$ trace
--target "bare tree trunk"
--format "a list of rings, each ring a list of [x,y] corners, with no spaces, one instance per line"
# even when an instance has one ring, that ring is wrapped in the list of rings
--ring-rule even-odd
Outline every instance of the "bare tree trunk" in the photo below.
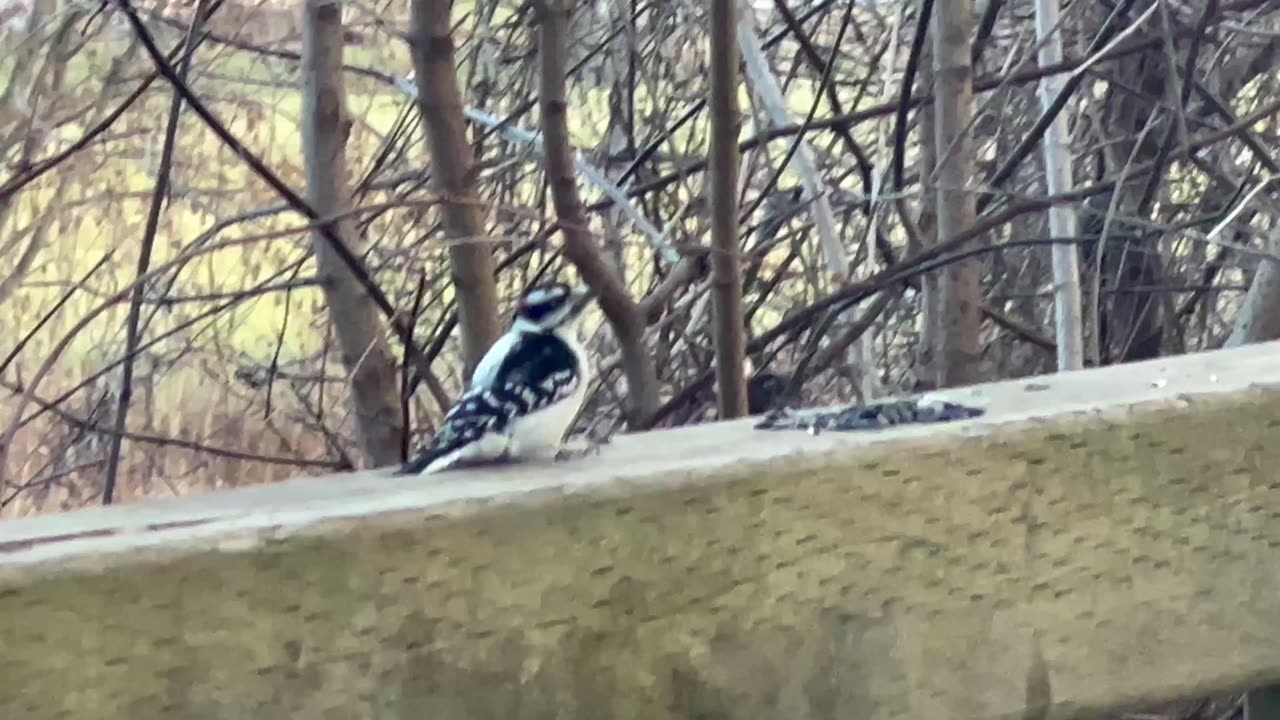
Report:
[[[1052,264],[1057,362],[1059,372],[1083,368],[1083,333],[1082,300],[1077,245],[1060,242],[1052,247]],[[1070,191],[1073,187],[1072,170],[1067,119],[1064,113],[1058,112],[1044,136],[1044,151],[1047,194],[1056,195]],[[1054,65],[1063,60],[1062,32],[1059,28],[1059,0],[1036,0],[1036,37],[1040,41],[1039,62],[1042,67]],[[1050,235],[1060,238],[1074,238],[1077,234],[1075,213],[1065,205],[1054,205],[1049,210]],[[1059,75],[1047,75],[1038,83],[1042,106],[1047,113],[1064,84]]]
[[[411,5],[412,23],[411,43],[417,89],[417,98],[431,160],[433,187],[447,201],[442,204],[443,222],[449,242],[449,254],[457,304],[466,378],[501,333],[493,249],[486,236],[484,217],[475,188],[474,157],[465,129],[461,96],[457,80],[450,20],[452,0],[413,0]]]
[[[396,385],[396,363],[382,329],[378,310],[348,268],[319,231],[312,235],[318,271],[345,368],[351,375],[351,392],[359,436],[368,462],[374,467],[400,463],[403,429]],[[346,111],[342,66],[344,42],[340,0],[306,0],[304,8],[302,62],[304,104],[302,118],[302,137],[306,165],[308,201],[323,217],[345,212],[350,202],[344,150],[351,124]],[[335,222],[330,228],[355,255],[361,254],[359,237],[348,218]]]
[[[1248,291],[1235,319],[1232,331],[1225,343],[1225,347],[1235,347],[1253,343],[1280,339],[1280,262],[1270,258],[1262,258],[1259,263]],[[1280,245],[1280,232],[1273,231],[1269,250],[1274,253]]]
[[[739,55],[735,41],[737,0],[713,0],[711,10],[710,45],[710,124],[709,171],[711,219],[711,282],[713,301],[714,340],[719,416],[721,420],[744,416],[747,411],[745,372],[745,336],[741,268],[739,257],[737,183],[739,164],[737,142],[740,120],[737,104]]]
[[[565,79],[567,68],[567,28],[574,3],[570,0],[536,0],[533,5],[538,29],[541,83],[539,100],[549,183],[564,241],[564,255],[575,266],[585,283],[597,294],[599,304],[618,341],[628,388],[627,425],[633,429],[643,428],[654,414],[658,400],[658,384],[655,363],[644,341],[646,318],[640,307],[631,299],[622,283],[611,269],[588,229],[577,190],[572,148],[569,141]]]
[[[974,25],[972,0],[949,0],[934,3],[932,24],[935,103],[935,141],[938,165],[937,172],[938,241],[943,244],[975,223],[975,196],[965,187],[974,177],[974,161],[968,126],[973,110],[973,80],[969,40]],[[940,284],[941,324],[936,368],[939,387],[973,384],[980,380],[981,268],[979,261],[971,259],[950,265],[942,271]]]

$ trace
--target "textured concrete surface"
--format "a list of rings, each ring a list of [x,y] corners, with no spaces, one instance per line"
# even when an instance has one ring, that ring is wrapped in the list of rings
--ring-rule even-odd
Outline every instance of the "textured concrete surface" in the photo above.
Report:
[[[945,394],[989,407],[985,417],[952,425],[849,434],[764,433],[737,422],[623,438],[596,457],[564,465],[461,472],[428,480],[352,474],[0,524],[0,718],[454,718],[470,720],[581,719],[1071,718],[1133,703],[1280,680],[1280,343],[1175,359],[977,387]]]

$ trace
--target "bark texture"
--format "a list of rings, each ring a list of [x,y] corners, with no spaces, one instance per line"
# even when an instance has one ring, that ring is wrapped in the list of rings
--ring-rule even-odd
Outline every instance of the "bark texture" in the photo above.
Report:
[[[939,243],[944,243],[975,223],[975,196],[966,186],[975,176],[969,123],[973,110],[973,77],[969,40],[974,24],[972,0],[951,0],[934,4],[932,25],[935,104],[934,132],[937,158],[937,218]],[[940,307],[939,350],[936,354],[937,385],[943,387],[972,384],[980,380],[981,262],[973,259],[952,264],[942,271],[940,281]]]
[[[466,378],[502,331],[502,323],[499,316],[493,247],[485,233],[485,220],[475,188],[476,181],[474,155],[466,135],[461,94],[458,86],[450,21],[452,1],[448,0],[414,0],[411,5],[412,27],[412,52],[418,91],[417,98],[430,157],[433,188],[443,198],[442,211],[459,320]]]
[[[739,258],[737,177],[739,168],[738,133],[741,121],[737,104],[739,55],[735,40],[735,29],[737,22],[737,0],[713,0],[711,8],[710,51],[710,110],[711,132],[709,154],[712,253],[711,260],[711,276],[718,406],[720,420],[741,417],[748,411],[745,375],[745,337],[741,264]]]
[[[358,434],[368,464],[379,467],[400,462],[404,429],[398,402],[397,365],[384,334],[378,308],[322,234],[313,232],[313,250],[344,367],[348,371]],[[307,177],[307,201],[323,216],[333,216],[350,208],[350,197],[345,149],[351,123],[346,110],[342,67],[344,43],[340,1],[334,0],[307,0],[304,6],[302,66],[304,103],[302,117],[302,135]],[[348,218],[331,223],[330,228],[355,255],[361,255],[359,236]]]
[[[564,242],[564,256],[575,266],[583,281],[597,294],[598,302],[617,339],[628,387],[627,410],[628,426],[635,430],[647,424],[657,407],[658,385],[655,363],[645,341],[646,317],[640,306],[630,298],[625,287],[613,271],[588,228],[577,189],[572,148],[569,140],[565,78],[567,70],[567,30],[574,3],[563,0],[538,0],[533,4],[538,28],[541,85],[539,100],[549,183]]]

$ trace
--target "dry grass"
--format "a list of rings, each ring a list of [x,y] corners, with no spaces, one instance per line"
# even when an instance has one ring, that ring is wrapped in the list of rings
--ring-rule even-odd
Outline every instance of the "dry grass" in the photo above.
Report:
[[[332,456],[323,435],[294,420],[286,398],[268,416],[228,388],[207,380],[197,383],[160,383],[160,393],[148,386],[138,388],[128,431],[162,442],[127,439],[123,445],[115,501],[127,502],[146,497],[176,496],[276,481],[300,474],[328,472],[322,467],[287,463],[290,458],[321,460]],[[105,482],[106,459],[110,448],[109,435],[85,431],[55,415],[45,413],[17,435],[10,456],[8,484],[0,490],[0,518],[65,511],[100,503]],[[85,392],[62,406],[65,412],[108,425],[113,398]],[[0,417],[11,418],[17,402],[12,396],[0,401]],[[281,461],[255,460],[245,456],[277,458]]]

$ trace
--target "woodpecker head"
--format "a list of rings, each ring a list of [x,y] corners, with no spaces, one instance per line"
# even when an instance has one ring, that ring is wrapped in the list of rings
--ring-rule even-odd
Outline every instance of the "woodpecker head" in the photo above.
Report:
[[[530,288],[520,300],[515,313],[515,325],[527,331],[540,332],[548,332],[570,325],[580,314],[594,297],[594,294],[586,290],[578,291],[571,290],[567,284],[555,282]]]

